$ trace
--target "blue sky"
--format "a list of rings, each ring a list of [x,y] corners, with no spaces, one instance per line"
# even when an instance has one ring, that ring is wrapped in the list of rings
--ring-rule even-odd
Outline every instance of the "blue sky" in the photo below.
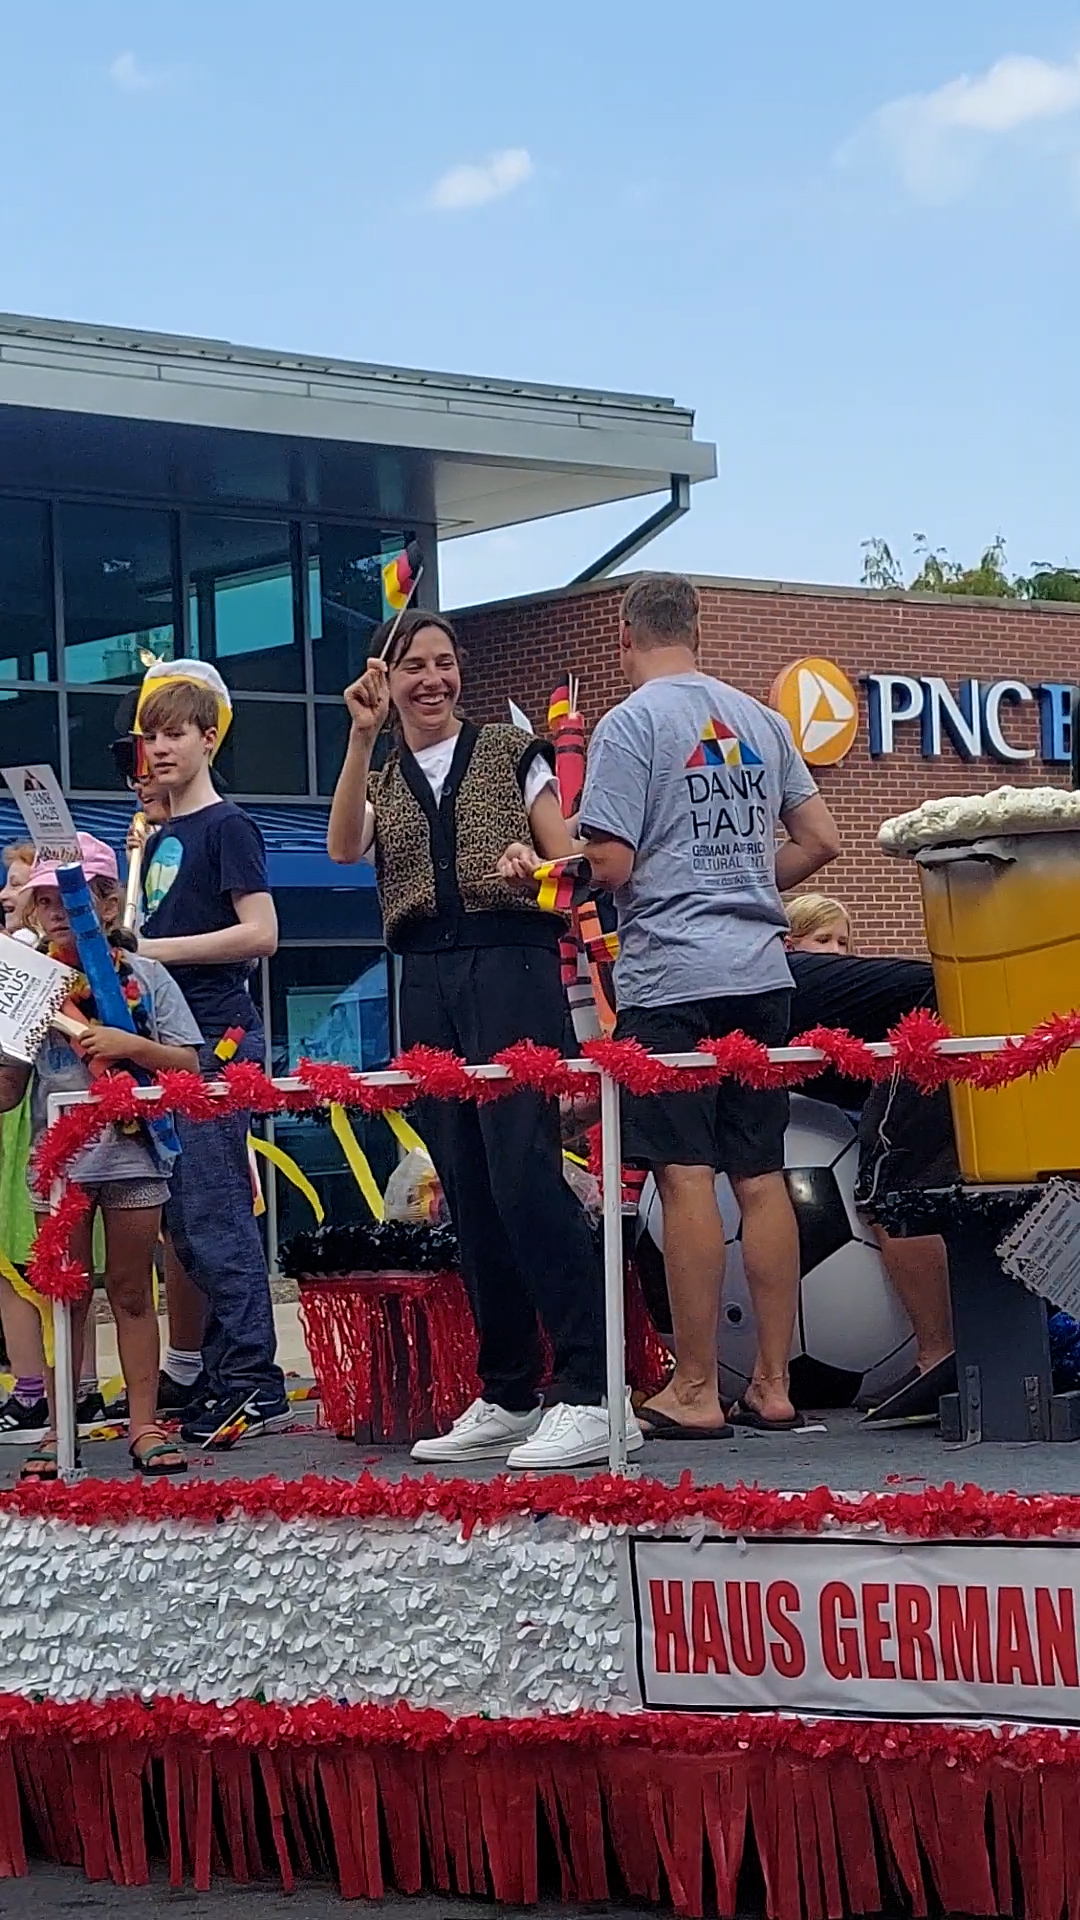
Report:
[[[54,3],[8,10],[0,85],[0,305],[9,310],[228,337],[249,343],[506,376],[669,394],[697,409],[699,434],[718,442],[721,478],[696,493],[692,514],[650,549],[650,563],[716,573],[824,581],[857,580],[861,540],[880,533],[906,553],[917,530],[966,559],[1001,530],[1017,568],[1046,557],[1080,564],[1080,7],[1039,0],[907,0],[902,8],[855,0],[546,1],[544,8],[418,0],[398,13],[333,0],[97,5]],[[561,584],[630,524],[639,507],[626,505],[447,546],[442,567],[445,604]]]

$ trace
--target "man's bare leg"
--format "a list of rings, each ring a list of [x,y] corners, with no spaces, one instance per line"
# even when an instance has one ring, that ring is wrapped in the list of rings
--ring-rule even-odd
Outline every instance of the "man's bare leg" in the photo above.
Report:
[[[789,1360],[798,1303],[799,1277],[799,1249],[797,1223],[783,1175],[777,1172],[754,1177],[731,1180],[742,1216],[742,1247],[747,1283],[754,1310],[758,1345],[753,1377],[743,1399],[767,1420],[785,1421],[795,1413],[789,1397]]]
[[[724,1419],[718,1392],[717,1365],[717,1333],[725,1254],[724,1233],[716,1198],[714,1169],[707,1167],[673,1165],[655,1170],[663,1210],[664,1252],[676,1361],[674,1373],[665,1387],[639,1410],[645,1424],[652,1409],[689,1428],[715,1429]]]
[[[920,1372],[926,1372],[954,1351],[946,1249],[941,1236],[893,1237],[875,1222],[872,1228],[879,1244],[887,1275],[912,1323],[917,1345],[916,1361]]]

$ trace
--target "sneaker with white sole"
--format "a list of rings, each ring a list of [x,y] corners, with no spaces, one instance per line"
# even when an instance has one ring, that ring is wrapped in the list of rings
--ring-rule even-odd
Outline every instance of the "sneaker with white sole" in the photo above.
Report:
[[[504,1456],[517,1444],[536,1432],[544,1414],[539,1406],[524,1412],[509,1411],[478,1397],[459,1417],[445,1435],[418,1440],[410,1452],[414,1460],[433,1464],[467,1462]]]
[[[33,1403],[25,1403],[10,1395],[0,1408],[0,1444],[34,1445],[44,1440],[51,1432],[51,1420],[47,1400],[43,1397]]]
[[[534,1435],[511,1451],[507,1459],[508,1468],[537,1471],[551,1471],[607,1462],[610,1444],[610,1429],[607,1405],[582,1405],[559,1403],[546,1411]],[[627,1399],[627,1451],[634,1452],[644,1444],[644,1436]]]

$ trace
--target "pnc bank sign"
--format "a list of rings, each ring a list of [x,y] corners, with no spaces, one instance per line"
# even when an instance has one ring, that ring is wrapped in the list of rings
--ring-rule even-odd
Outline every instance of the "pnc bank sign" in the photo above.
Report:
[[[1049,764],[1068,763],[1070,756],[1070,706],[1073,688],[1067,683],[966,678],[951,684],[941,677],[872,672],[860,677],[866,691],[869,753],[876,758],[891,756],[902,741],[917,736],[923,757],[938,758],[948,746],[963,761],[990,759],[1009,764],[1040,760]],[[855,686],[832,660],[809,655],[781,671],[770,692],[769,703],[787,719],[802,757],[812,766],[838,765],[852,748],[859,730],[859,704]],[[1009,725],[1009,718],[1026,705],[1035,708],[1038,718],[1038,747],[1020,744]]]

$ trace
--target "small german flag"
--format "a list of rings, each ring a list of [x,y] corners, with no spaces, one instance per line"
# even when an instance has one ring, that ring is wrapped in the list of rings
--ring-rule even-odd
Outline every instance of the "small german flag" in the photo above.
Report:
[[[619,957],[619,941],[617,932],[607,933],[601,931],[598,935],[585,939],[584,946],[588,959],[599,964],[613,964]]]
[[[225,1064],[233,1059],[244,1036],[245,1029],[233,1026],[226,1030],[214,1049],[214,1056]]]
[[[568,912],[589,898],[593,888],[592,870],[586,857],[576,855],[538,865],[534,872],[534,879],[538,882],[537,905],[545,912]]]
[[[422,554],[418,543],[414,540],[384,564],[382,571],[382,586],[387,605],[395,612],[400,612],[406,607],[416,586],[422,567]]]
[[[554,732],[560,723],[567,718],[571,712],[569,680],[564,680],[554,691],[550,698],[547,718],[548,730]]]

